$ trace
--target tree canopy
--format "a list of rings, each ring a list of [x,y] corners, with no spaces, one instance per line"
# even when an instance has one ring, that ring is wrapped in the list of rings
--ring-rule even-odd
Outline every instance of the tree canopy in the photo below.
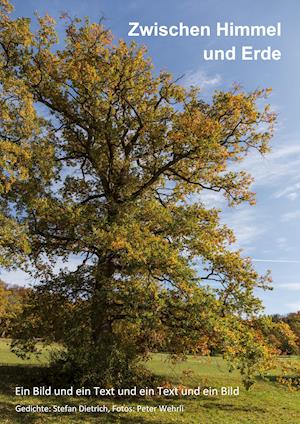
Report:
[[[252,179],[245,171],[235,171],[234,164],[244,158],[252,148],[263,154],[267,152],[275,118],[268,105],[258,106],[269,90],[257,90],[247,93],[236,87],[227,92],[217,91],[210,102],[202,101],[197,88],[185,89],[168,72],[156,72],[145,48],[114,41],[111,33],[101,25],[64,16],[66,39],[59,45],[54,21],[50,16],[38,17],[39,28],[34,33],[27,18],[10,18],[11,5],[5,0],[1,0],[0,25],[0,133],[1,151],[0,164],[1,234],[0,249],[1,265],[8,266],[16,260],[32,270],[39,281],[23,314],[26,319],[16,333],[18,346],[29,350],[42,330],[45,341],[60,341],[66,348],[66,357],[86,380],[90,379],[91,364],[99,363],[98,374],[107,369],[111,379],[129,372],[133,359],[160,347],[176,355],[208,351],[216,345],[240,367],[247,380],[267,355],[268,348],[255,332],[256,316],[263,306],[252,291],[268,286],[269,275],[259,276],[249,260],[231,246],[235,239],[232,230],[220,223],[219,209],[206,207],[200,198],[204,191],[222,192],[231,206],[245,202],[254,203],[254,195],[250,189]],[[57,272],[57,262],[73,259],[79,264],[75,271],[62,266]]]

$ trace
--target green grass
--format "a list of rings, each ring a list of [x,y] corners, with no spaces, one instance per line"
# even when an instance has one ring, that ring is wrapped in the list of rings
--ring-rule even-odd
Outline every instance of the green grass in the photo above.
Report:
[[[157,398],[121,400],[69,397],[19,397],[14,395],[14,386],[24,384],[29,386],[35,377],[40,373],[42,364],[46,364],[48,354],[44,353],[40,359],[40,364],[33,359],[24,363],[10,352],[6,341],[0,341],[0,363],[5,364],[0,366],[0,423],[30,423],[35,424],[46,423],[87,423],[162,424],[182,423],[191,424],[242,424],[246,423],[269,424],[285,423],[290,424],[300,424],[300,393],[290,391],[273,380],[258,380],[251,392],[246,392],[241,383],[241,379],[238,372],[229,373],[224,361],[220,357],[208,358],[201,358],[189,357],[186,362],[174,365],[168,361],[166,355],[154,355],[147,365],[151,370],[171,385],[182,384],[191,387],[203,386],[219,388],[225,386],[240,387],[240,395],[235,397],[225,396],[201,396],[192,398],[170,399]],[[82,404],[89,405],[107,405],[108,409],[115,405],[123,405],[133,407],[137,405],[149,406],[166,405],[184,405],[184,412],[124,413],[94,414],[74,413],[56,414],[58,413],[41,414],[35,413],[17,414],[14,409],[16,404],[31,405],[76,405]],[[278,374],[281,370],[276,370],[273,375]],[[295,362],[300,358],[293,358]]]
[[[20,358],[10,351],[10,341],[7,339],[1,339],[0,337],[0,364],[5,365],[44,365],[48,362],[49,358],[49,351],[45,349],[44,348],[42,352],[38,357],[34,356],[29,359],[24,360],[20,360]]]

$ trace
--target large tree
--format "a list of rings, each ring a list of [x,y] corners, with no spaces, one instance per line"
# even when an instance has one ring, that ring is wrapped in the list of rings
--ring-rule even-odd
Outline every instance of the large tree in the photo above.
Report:
[[[35,337],[44,337],[46,341],[60,341],[66,348],[66,358],[81,378],[92,379],[91,374],[99,374],[106,382],[113,378],[121,380],[132,371],[133,360],[153,349],[160,348],[175,354],[206,351],[215,347],[238,362],[247,379],[266,352],[266,347],[256,335],[255,316],[261,309],[261,302],[253,294],[254,289],[266,286],[269,276],[260,277],[247,259],[230,246],[234,241],[233,232],[219,221],[219,210],[205,207],[200,197],[204,191],[223,192],[231,206],[247,201],[253,203],[255,196],[248,190],[252,180],[247,173],[234,171],[234,164],[245,156],[252,147],[262,153],[267,152],[275,117],[268,107],[258,108],[257,100],[265,97],[268,91],[262,90],[246,93],[236,87],[228,92],[216,92],[210,102],[204,102],[195,88],[185,90],[166,72],[156,73],[144,49],[124,42],[113,43],[111,33],[101,25],[66,17],[66,38],[64,44],[58,44],[54,21],[50,16],[38,17],[39,29],[34,33],[27,18],[9,18],[10,6],[5,0],[1,0],[0,31],[1,120],[0,129],[2,178],[1,205],[3,217],[24,234],[24,244],[18,248],[38,277],[39,282],[23,315],[24,321],[17,334],[23,349],[32,347]],[[58,260],[67,261],[74,257],[79,264],[75,270],[55,266]],[[17,247],[20,239],[9,234],[2,244],[9,247],[14,238]]]

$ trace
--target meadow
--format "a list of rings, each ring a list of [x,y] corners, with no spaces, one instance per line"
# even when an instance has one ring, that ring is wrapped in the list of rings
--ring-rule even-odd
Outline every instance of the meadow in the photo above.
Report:
[[[84,397],[57,397],[29,396],[23,397],[15,395],[15,386],[28,385],[47,363],[48,354],[45,350],[40,359],[22,360],[11,353],[6,340],[0,340],[0,423],[28,423],[33,424],[48,423],[86,423],[163,424],[179,423],[194,424],[242,424],[246,423],[269,424],[300,424],[300,392],[290,390],[276,381],[276,376],[280,375],[280,369],[274,370],[263,378],[259,377],[253,388],[248,392],[243,388],[239,372],[229,372],[226,364],[221,357],[189,357],[185,362],[174,364],[169,361],[166,355],[160,354],[154,354],[146,365],[165,382],[165,386],[175,386],[180,384],[189,387],[216,388],[219,392],[221,387],[239,387],[239,396],[203,396],[205,395],[177,398],[168,398],[158,397],[123,399]],[[53,412],[53,405],[75,407],[78,411],[79,405],[93,406],[104,405],[110,410],[120,408],[124,410],[131,408],[132,412],[88,413],[71,412],[59,413]],[[16,413],[15,406],[20,405],[42,405],[50,407],[52,411],[48,413]],[[158,405],[165,405],[177,407],[181,406],[182,411],[172,412],[163,412],[159,411]],[[147,412],[141,412],[136,411],[138,405]],[[300,361],[300,358],[293,357],[292,361]]]

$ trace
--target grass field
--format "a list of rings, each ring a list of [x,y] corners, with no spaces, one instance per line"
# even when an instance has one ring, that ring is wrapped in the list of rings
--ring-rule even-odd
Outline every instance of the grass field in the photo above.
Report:
[[[189,424],[242,424],[246,423],[273,424],[281,423],[292,424],[300,424],[300,392],[290,391],[284,386],[279,385],[271,376],[265,380],[259,379],[251,391],[247,393],[242,386],[240,377],[237,372],[229,373],[225,363],[221,358],[198,358],[190,357],[186,362],[174,365],[167,361],[165,355],[154,354],[147,366],[156,374],[172,385],[182,384],[191,387],[211,387],[219,389],[223,386],[241,387],[239,396],[206,396],[202,395],[186,398],[169,399],[156,397],[130,400],[126,399],[118,400],[81,397],[27,397],[15,396],[14,389],[16,385],[29,384],[33,377],[47,361],[47,351],[42,356],[39,362],[34,360],[23,362],[11,353],[5,340],[1,340],[0,345],[0,391],[0,423],[29,423],[33,424],[46,423],[108,423],[141,424],[153,423],[158,424],[184,423]],[[79,407],[80,404],[89,406],[104,405],[111,410],[114,406],[132,408],[134,412],[124,413],[113,412],[107,413],[57,413],[53,412],[53,405],[66,405]],[[52,413],[15,413],[15,406],[19,404],[26,405],[44,405],[52,408]],[[157,409],[152,412],[136,412],[136,405],[152,407],[160,405],[167,405],[182,406],[184,412],[161,412]],[[299,357],[292,359],[299,362]]]

